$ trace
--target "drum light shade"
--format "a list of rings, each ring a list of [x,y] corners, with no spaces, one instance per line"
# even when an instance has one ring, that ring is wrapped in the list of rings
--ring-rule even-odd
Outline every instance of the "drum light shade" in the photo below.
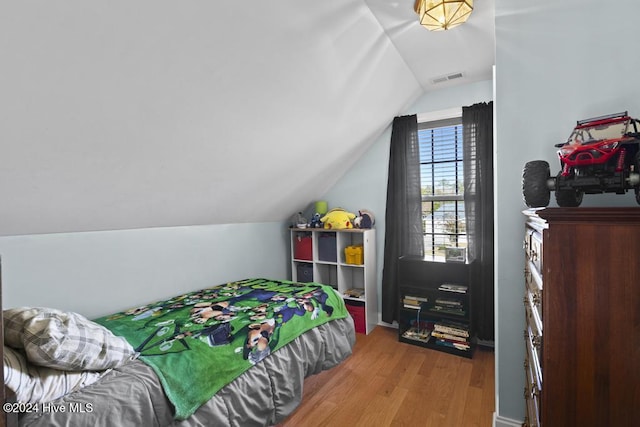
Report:
[[[315,212],[321,214],[319,215],[323,215],[327,213],[328,209],[328,205],[326,201],[317,201],[315,204]]]
[[[465,22],[470,15],[473,9],[473,0],[416,0],[414,4],[414,11],[418,14],[420,24],[431,31],[439,31],[453,28]]]

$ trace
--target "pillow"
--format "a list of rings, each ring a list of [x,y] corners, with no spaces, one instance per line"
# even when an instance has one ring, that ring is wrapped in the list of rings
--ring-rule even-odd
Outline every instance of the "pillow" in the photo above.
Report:
[[[124,338],[116,336],[106,328],[91,321],[76,313],[47,308],[34,308],[25,307],[4,310],[5,344],[15,348],[23,348],[29,362],[38,365],[68,371],[93,370],[103,370],[119,366],[135,355],[135,351]]]
[[[23,348],[22,337],[24,330],[24,324],[30,319],[36,316],[41,309],[24,307],[20,308],[8,309],[3,311],[4,335],[5,344],[14,348]]]
[[[101,377],[102,373],[90,371],[75,372],[65,371],[60,371],[53,369],[29,364],[22,353],[4,345],[4,379],[5,385],[15,392],[17,402],[24,403],[38,403],[49,402],[95,382]]]

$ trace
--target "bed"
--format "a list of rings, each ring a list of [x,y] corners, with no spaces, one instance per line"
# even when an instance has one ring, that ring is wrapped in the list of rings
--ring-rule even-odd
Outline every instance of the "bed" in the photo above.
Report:
[[[259,426],[274,425],[284,420],[300,404],[304,378],[335,366],[350,356],[355,340],[354,325],[339,294],[327,285],[257,278],[237,281],[207,288],[130,309],[90,321],[78,314],[47,308],[21,307],[4,310],[0,332],[4,334],[3,358],[5,365],[4,409],[7,425],[18,422],[21,426],[204,426]],[[53,391],[45,389],[53,384]]]

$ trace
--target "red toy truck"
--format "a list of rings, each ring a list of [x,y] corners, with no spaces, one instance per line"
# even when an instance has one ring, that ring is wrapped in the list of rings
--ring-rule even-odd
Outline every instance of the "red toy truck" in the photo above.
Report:
[[[584,194],[615,193],[624,194],[631,189],[635,190],[636,203],[640,204],[640,134],[637,127],[639,120],[629,117],[629,113],[625,112],[578,121],[567,142],[557,144],[561,170],[555,177],[551,177],[548,162],[541,160],[532,161],[525,164],[522,183],[523,193],[525,204],[530,207],[543,207],[548,205],[550,200],[550,191],[554,191],[557,204],[561,207],[576,207],[580,205]]]

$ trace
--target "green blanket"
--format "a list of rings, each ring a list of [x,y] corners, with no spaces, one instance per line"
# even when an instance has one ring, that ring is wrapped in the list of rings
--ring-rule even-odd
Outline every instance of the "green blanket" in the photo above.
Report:
[[[333,319],[347,317],[347,312],[343,301],[330,286],[313,283],[300,283],[263,279],[247,279],[193,292],[94,320],[109,329],[115,334],[125,337],[140,354],[139,358],[152,367],[160,379],[166,394],[175,407],[175,419],[186,419],[219,390],[262,359],[310,329]]]

